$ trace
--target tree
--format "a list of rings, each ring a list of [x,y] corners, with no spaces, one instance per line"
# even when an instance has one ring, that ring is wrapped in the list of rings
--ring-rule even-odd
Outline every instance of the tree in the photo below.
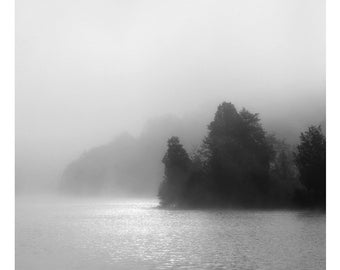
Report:
[[[204,146],[212,179],[214,183],[214,191],[218,198],[226,203],[243,204],[249,204],[263,200],[267,196],[266,194],[269,177],[269,165],[273,149],[266,139],[266,134],[260,122],[258,114],[253,114],[244,109],[238,112],[233,104],[225,102],[218,106],[214,119],[208,127],[209,132],[204,142]]]
[[[316,206],[320,206],[324,207],[326,203],[326,141],[325,137],[322,132],[321,126],[310,126],[306,132],[300,134],[300,143],[297,147],[297,152],[295,155],[295,161],[300,175],[299,179],[302,184],[306,189],[307,193],[307,197],[311,205]]]
[[[238,168],[240,149],[239,145],[236,140],[237,134],[237,127],[241,124],[241,119],[236,109],[233,104],[225,102],[218,106],[218,107],[213,120],[208,126],[208,134],[203,143],[204,152],[206,156],[208,169],[212,184],[212,191],[217,201],[231,200],[231,197],[235,195],[236,186],[241,176]]]
[[[180,204],[183,200],[183,192],[185,188],[186,183],[189,176],[189,172],[191,163],[189,156],[185,150],[180,142],[178,137],[171,137],[168,141],[168,148],[166,153],[162,161],[165,167],[164,176],[163,182],[162,182],[160,187],[158,196],[161,202],[161,206],[171,206]]]
[[[202,148],[198,148],[191,153],[191,163],[189,177],[185,185],[184,190],[183,197],[185,201],[184,202],[183,206],[196,207],[205,207],[211,205],[214,196],[211,192],[211,180],[209,175],[207,171],[206,161],[204,157],[202,152]]]
[[[268,135],[262,125],[258,114],[249,112],[245,108],[238,112],[232,103],[223,102],[218,107],[213,120],[208,126],[208,133],[200,147],[193,152],[190,158],[177,137],[171,137],[168,141],[168,148],[163,160],[165,167],[164,179],[159,190],[159,196],[162,206],[193,207],[229,206],[244,207],[325,206],[326,190],[326,141],[320,127],[311,127],[300,136],[301,141],[295,154],[291,148],[283,141],[279,140],[273,135]]]
[[[273,204],[280,206],[291,206],[295,190],[300,186],[299,182],[297,178],[297,169],[294,162],[294,156],[290,146],[282,140],[278,140],[274,135],[267,136],[267,138],[273,146],[275,153],[270,165],[270,178],[272,190],[271,191]]]

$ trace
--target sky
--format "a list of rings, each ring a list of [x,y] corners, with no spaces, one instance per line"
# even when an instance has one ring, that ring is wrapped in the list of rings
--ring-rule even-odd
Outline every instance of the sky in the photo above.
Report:
[[[228,1],[174,0],[168,1],[116,0],[16,0],[16,181],[27,186],[38,186],[42,188],[59,177],[64,167],[85,150],[107,142],[117,135],[126,131],[137,137],[149,119],[168,114],[180,117],[197,112],[213,112],[221,101],[232,101],[238,108],[245,107],[261,115],[264,122],[300,122],[305,125],[323,120],[325,116],[325,2],[318,0],[243,0]]]

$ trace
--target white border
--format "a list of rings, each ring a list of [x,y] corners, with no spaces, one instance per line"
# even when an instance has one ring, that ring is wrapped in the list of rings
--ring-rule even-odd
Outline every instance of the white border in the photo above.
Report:
[[[0,96],[0,124],[1,128],[0,133],[0,172],[1,176],[0,199],[0,252],[1,256],[0,263],[0,269],[14,269],[14,265],[15,261],[14,256],[14,197],[14,145],[15,141],[14,130],[14,55],[15,51],[14,36],[14,1],[10,0],[0,1]]]
[[[326,4],[326,23],[327,27],[326,34],[327,38],[326,45],[327,63],[326,67],[327,75],[327,102],[326,106],[327,110],[327,222],[326,241],[327,245],[326,254],[327,269],[340,269],[340,257],[339,253],[340,233],[340,162],[339,156],[340,152],[340,122],[339,120],[340,114],[339,110],[340,106],[340,96],[339,92],[340,88],[339,80],[340,74],[340,37],[339,33],[340,19],[339,20],[340,5],[339,1],[333,0],[328,0]]]
[[[14,42],[14,1],[10,0],[0,1],[0,100],[0,122],[1,126],[0,137],[0,172],[1,176],[0,201],[0,214],[1,218],[0,225],[0,252],[1,256],[0,265],[0,269],[14,269],[14,142],[15,135],[14,130]],[[326,9],[327,11],[327,269],[340,269],[339,247],[340,241],[340,160],[340,123],[339,119],[340,115],[339,109],[340,105],[340,86],[339,82],[340,72],[340,37],[339,33],[340,21],[340,2],[335,0],[328,0]]]

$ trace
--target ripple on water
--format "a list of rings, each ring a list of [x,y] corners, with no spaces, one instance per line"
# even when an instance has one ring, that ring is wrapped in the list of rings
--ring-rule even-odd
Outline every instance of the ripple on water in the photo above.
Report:
[[[76,203],[30,204],[17,202],[16,211],[16,268],[21,269],[303,269],[325,269],[325,215],[314,212],[286,211],[209,211],[191,210],[174,211],[155,209],[156,201],[109,203],[105,202],[91,203]]]

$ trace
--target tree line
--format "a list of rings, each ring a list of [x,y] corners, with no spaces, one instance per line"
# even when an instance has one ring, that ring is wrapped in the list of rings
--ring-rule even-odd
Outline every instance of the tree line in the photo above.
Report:
[[[162,207],[243,207],[247,208],[298,207],[313,207],[325,209],[326,203],[326,140],[320,126],[311,126],[305,132],[301,133],[299,145],[295,149],[265,131],[262,125],[258,114],[252,113],[245,109],[238,111],[232,103],[223,102],[218,107],[213,120],[208,126],[208,134],[204,139],[199,148],[189,155],[180,142],[179,137],[173,136],[168,140],[166,153],[162,161],[164,165],[164,178],[160,185],[158,196]]]

